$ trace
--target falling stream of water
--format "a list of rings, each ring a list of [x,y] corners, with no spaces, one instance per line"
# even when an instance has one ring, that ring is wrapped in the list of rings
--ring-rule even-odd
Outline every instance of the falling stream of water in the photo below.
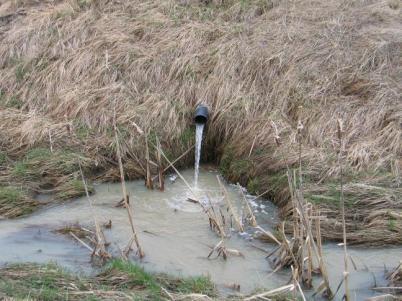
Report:
[[[197,186],[199,173],[199,166],[201,154],[202,140],[204,127],[204,123],[196,123],[196,135],[195,154],[195,167],[194,182],[195,186]]]

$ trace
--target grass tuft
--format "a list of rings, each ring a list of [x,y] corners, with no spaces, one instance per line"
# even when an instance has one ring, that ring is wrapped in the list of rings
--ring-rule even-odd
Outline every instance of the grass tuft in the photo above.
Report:
[[[35,210],[38,205],[36,201],[32,200],[27,192],[21,188],[12,186],[0,186],[0,216],[9,218],[23,216],[31,213]]]

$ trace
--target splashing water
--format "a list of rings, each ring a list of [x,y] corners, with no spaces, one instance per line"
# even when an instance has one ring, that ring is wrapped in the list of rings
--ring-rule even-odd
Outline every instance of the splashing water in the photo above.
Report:
[[[195,186],[197,185],[199,173],[199,165],[201,154],[202,139],[203,135],[204,125],[203,123],[196,123],[196,136],[195,155],[195,169],[194,182]]]

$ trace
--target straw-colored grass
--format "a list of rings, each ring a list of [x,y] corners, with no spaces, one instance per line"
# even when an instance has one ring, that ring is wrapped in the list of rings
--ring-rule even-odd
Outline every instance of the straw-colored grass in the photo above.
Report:
[[[402,146],[400,127],[402,112],[401,102],[402,28],[400,9],[386,0],[374,1],[273,0],[183,1],[176,0],[114,1],[6,1],[0,7],[0,15],[12,15],[0,24],[0,131],[1,151],[11,160],[21,160],[28,150],[38,146],[63,152],[66,146],[89,159],[92,167],[102,172],[98,178],[116,181],[119,177],[113,132],[113,110],[116,103],[116,123],[122,138],[121,151],[127,178],[143,177],[146,172],[144,140],[137,130],[137,124],[148,134],[148,139],[154,144],[155,136],[160,138],[161,148],[172,161],[194,144],[192,114],[196,104],[201,101],[210,107],[211,115],[206,132],[203,159],[219,163],[226,177],[250,187],[257,193],[272,187],[271,197],[283,208],[289,201],[286,177],[282,182],[285,166],[297,164],[296,129],[298,119],[305,125],[302,136],[304,185],[306,194],[311,193],[329,217],[321,223],[323,238],[342,239],[338,206],[331,206],[339,197],[326,198],[339,174],[334,145],[337,118],[344,120],[344,150],[345,204],[365,211],[347,210],[346,223],[349,243],[368,241],[378,242],[384,231],[395,233],[386,239],[386,243],[400,242],[400,199],[389,196],[399,195]],[[280,150],[276,149],[271,121],[275,121],[281,138]],[[191,153],[179,162],[182,167],[193,163]],[[373,217],[380,207],[388,213]]]

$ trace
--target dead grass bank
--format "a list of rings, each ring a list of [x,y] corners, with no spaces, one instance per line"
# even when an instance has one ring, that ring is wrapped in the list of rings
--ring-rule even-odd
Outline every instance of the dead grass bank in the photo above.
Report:
[[[296,124],[299,119],[304,125],[302,144],[307,197],[321,205],[329,218],[322,223],[324,238],[341,239],[341,233],[337,202],[337,184],[339,173],[335,145],[336,119],[341,117],[345,124],[345,175],[349,184],[346,188],[347,228],[351,242],[400,243],[402,235],[401,181],[400,177],[402,148],[401,133],[402,105],[401,92],[402,38],[401,7],[385,1],[253,0],[199,1],[158,0],[113,2],[103,1],[42,1],[40,5],[33,1],[2,1],[0,14],[7,15],[0,23],[0,132],[1,150],[9,160],[1,168],[7,170],[23,158],[30,149],[39,147],[63,151],[67,149],[84,155],[100,179],[111,180],[118,178],[113,126],[114,110],[121,139],[121,150],[125,163],[125,171],[130,178],[141,177],[145,172],[144,140],[138,133],[136,125],[147,131],[150,141],[158,136],[167,155],[174,159],[194,143],[192,113],[197,102],[206,103],[212,110],[206,138],[205,159],[218,161],[225,176],[234,181],[239,181],[253,191],[270,190],[275,202],[282,207],[285,217],[288,198],[285,166],[297,164]],[[276,149],[271,121],[277,124],[282,143],[280,150]],[[192,164],[192,155],[179,162],[184,166]]]

